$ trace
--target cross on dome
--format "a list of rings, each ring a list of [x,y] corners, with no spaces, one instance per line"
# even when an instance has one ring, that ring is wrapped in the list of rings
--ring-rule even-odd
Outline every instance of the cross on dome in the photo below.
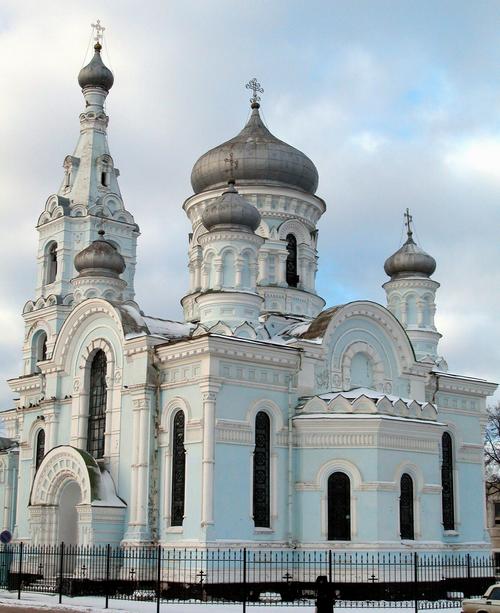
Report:
[[[410,213],[409,208],[407,208],[404,214],[405,222],[405,224],[407,231],[408,238],[411,238],[413,233],[411,226],[413,219],[412,215]]]
[[[105,32],[105,27],[102,26],[99,19],[98,19],[95,24],[91,24],[91,28],[92,27],[95,34],[94,40],[95,40],[97,45],[102,45],[103,35],[104,30]]]
[[[262,88],[260,84],[255,77],[246,84],[246,88],[253,91],[253,95],[250,100],[252,108],[259,107],[259,103],[261,99],[258,93],[264,93],[264,89]]]
[[[229,170],[228,168],[229,175],[231,180],[235,180],[233,178],[233,171],[238,168],[238,160],[234,158],[234,154],[231,150],[228,157],[224,159],[224,162],[229,165]]]

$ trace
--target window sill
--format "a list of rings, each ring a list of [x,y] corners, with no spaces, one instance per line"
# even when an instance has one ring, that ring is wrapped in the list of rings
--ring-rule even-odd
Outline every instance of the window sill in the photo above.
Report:
[[[444,530],[443,533],[444,536],[457,536],[460,534],[455,530]]]
[[[273,528],[259,527],[255,527],[254,530],[254,534],[263,534],[274,533],[274,529]]]
[[[178,534],[183,533],[183,526],[169,526],[166,530],[167,533],[176,533]]]

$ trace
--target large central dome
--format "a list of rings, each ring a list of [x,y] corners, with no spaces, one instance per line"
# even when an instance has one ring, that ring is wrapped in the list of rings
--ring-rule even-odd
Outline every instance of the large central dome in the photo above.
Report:
[[[312,161],[302,152],[275,137],[263,123],[259,113],[259,104],[254,102],[249,120],[241,132],[230,140],[210,150],[199,158],[195,164],[191,176],[191,183],[195,193],[225,186],[229,179],[234,179],[240,185],[269,184],[296,188],[314,195],[318,185],[318,172]]]

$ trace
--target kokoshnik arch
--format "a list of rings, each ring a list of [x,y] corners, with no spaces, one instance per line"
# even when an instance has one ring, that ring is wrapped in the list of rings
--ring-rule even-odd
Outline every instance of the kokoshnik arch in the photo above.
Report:
[[[15,539],[33,543],[128,544],[160,543],[166,545],[235,544],[397,550],[408,547],[432,550],[480,551],[490,546],[485,529],[482,445],[486,397],[494,392],[496,384],[451,373],[438,351],[439,334],[434,323],[437,283],[432,277],[437,263],[414,242],[411,216],[406,213],[407,241],[385,262],[387,308],[368,300],[328,307],[316,291],[318,224],[327,207],[317,193],[318,171],[307,155],[272,135],[259,114],[261,86],[252,79],[251,116],[240,133],[200,156],[191,173],[192,192],[182,206],[193,227],[188,242],[189,289],[182,299],[185,320],[180,322],[145,315],[135,300],[134,283],[139,228],[119,193],[118,170],[108,148],[105,102],[115,78],[102,61],[99,31],[93,59],[77,76],[85,102],[80,118],[80,134],[74,153],[66,157],[59,192],[49,197],[39,220],[38,274],[33,297],[24,305],[23,373],[8,382],[19,399],[1,415],[8,436],[0,444],[0,503],[2,528],[12,530]]]

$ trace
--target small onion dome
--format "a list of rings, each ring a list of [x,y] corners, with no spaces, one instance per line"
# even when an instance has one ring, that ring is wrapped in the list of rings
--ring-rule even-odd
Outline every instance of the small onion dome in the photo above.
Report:
[[[384,269],[387,275],[391,277],[392,279],[417,275],[426,277],[430,277],[434,272],[436,268],[436,263],[435,259],[420,248],[413,240],[411,231],[409,231],[407,240],[402,247],[387,259],[384,265]]]
[[[114,79],[112,72],[106,67],[102,61],[100,52],[102,48],[100,44],[96,43],[94,47],[95,53],[90,63],[81,69],[78,76],[78,81],[82,89],[86,87],[99,87],[107,91],[109,91],[113,85]]]
[[[241,226],[245,227],[253,232],[258,228],[261,220],[261,216],[258,210],[250,203],[241,196],[236,189],[233,181],[230,181],[226,190],[213,202],[208,205],[202,214],[202,220],[203,224],[209,231],[216,226],[222,225]]]
[[[230,176],[240,185],[271,184],[295,188],[311,194],[315,194],[318,184],[318,172],[312,161],[302,152],[275,137],[263,123],[259,113],[259,103],[253,102],[251,115],[243,130],[232,139],[210,150],[199,158],[192,169],[191,184],[195,193],[223,186]]]
[[[103,239],[104,231],[99,231],[100,238],[94,241],[87,247],[81,251],[75,256],[74,263],[75,267],[78,272],[80,277],[111,277],[118,278],[121,273],[123,273],[126,267],[124,259],[113,244]]]

